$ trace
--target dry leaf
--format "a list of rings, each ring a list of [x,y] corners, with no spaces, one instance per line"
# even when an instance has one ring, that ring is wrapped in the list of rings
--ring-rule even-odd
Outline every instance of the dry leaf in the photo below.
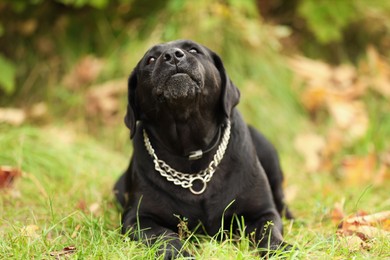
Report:
[[[342,247],[346,248],[351,251],[358,251],[362,249],[366,250],[370,250],[372,246],[361,239],[359,236],[355,235],[345,236],[341,234],[339,237],[340,237],[340,243]]]
[[[344,209],[344,199],[343,201],[335,203],[334,207],[331,213],[331,219],[334,224],[338,225],[341,223],[345,216]]]
[[[350,142],[362,137],[366,134],[369,124],[369,120],[365,105],[359,98],[366,92],[367,85],[363,80],[358,77],[355,67],[349,65],[331,66],[321,61],[317,61],[302,57],[296,57],[289,60],[290,66],[297,76],[303,80],[305,86],[302,91],[301,98],[304,107],[313,115],[321,109],[326,109],[334,120],[336,127],[343,132],[343,140]]]
[[[364,249],[371,249],[372,238],[386,237],[390,237],[390,233],[387,229],[387,224],[390,220],[390,211],[381,212],[369,215],[363,214],[365,215],[353,216],[345,219],[339,227],[340,229],[336,232],[339,237],[343,246],[353,251]]]
[[[322,159],[321,154],[325,146],[325,140],[322,136],[315,134],[311,133],[302,134],[297,136],[294,142],[294,146],[297,151],[303,156],[305,163],[305,169],[309,172],[315,172],[320,168]]]
[[[10,188],[12,185],[15,179],[16,178],[20,176],[21,176],[22,173],[20,169],[9,166],[0,166],[0,189],[6,188]]]
[[[64,248],[60,251],[56,251],[50,252],[50,256],[52,256],[56,258],[57,259],[59,259],[61,257],[65,257],[70,255],[71,254],[75,253],[77,250],[78,249],[74,246],[69,246]]]
[[[25,122],[26,117],[26,113],[21,109],[15,108],[0,108],[0,123],[6,123],[11,125],[18,126]]]
[[[361,216],[351,217],[345,220],[344,223],[347,225],[377,225],[388,220],[390,220],[390,211],[385,211],[377,213],[374,214]]]

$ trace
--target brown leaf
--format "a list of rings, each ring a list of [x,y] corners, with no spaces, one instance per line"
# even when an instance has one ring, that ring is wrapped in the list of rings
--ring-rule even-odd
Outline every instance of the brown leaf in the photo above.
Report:
[[[365,213],[361,213],[357,216],[352,216],[344,220],[340,228],[337,232],[337,234],[340,239],[343,246],[353,251],[361,249],[370,249],[372,240],[373,238],[386,237],[390,237],[390,233],[387,228],[390,218],[390,211],[386,211],[368,215]]]
[[[365,225],[377,225],[388,220],[390,220],[390,211],[382,211],[384,212],[374,213],[376,214],[367,215],[352,217],[349,218],[344,221],[345,225],[352,225],[356,226]]]
[[[11,125],[18,126],[25,122],[26,117],[26,113],[21,109],[15,108],[0,108],[0,123],[6,123]]]
[[[331,219],[334,224],[339,225],[341,223],[345,216],[344,209],[344,201],[339,202],[335,203],[334,207],[331,213]]]
[[[61,257],[65,257],[74,253],[78,250],[77,249],[75,246],[69,246],[64,248],[60,251],[56,251],[50,252],[50,256],[52,256],[56,258],[57,259],[59,259]]]
[[[366,85],[361,83],[358,78],[355,67],[345,64],[338,66],[331,66],[321,61],[308,59],[308,58],[298,56],[289,60],[290,68],[295,72],[297,76],[303,80],[307,88],[315,88],[318,95],[319,91],[323,94],[330,95],[336,94],[351,98],[356,98],[362,95],[365,91]]]
[[[9,166],[0,166],[0,189],[9,188],[11,187],[14,181],[17,177],[21,176],[21,172],[22,173],[20,169]]]
[[[371,244],[367,243],[363,240],[357,235],[356,234],[345,236],[343,233],[339,234],[340,242],[341,246],[351,251],[358,251],[362,249],[366,250],[370,250],[372,246]]]

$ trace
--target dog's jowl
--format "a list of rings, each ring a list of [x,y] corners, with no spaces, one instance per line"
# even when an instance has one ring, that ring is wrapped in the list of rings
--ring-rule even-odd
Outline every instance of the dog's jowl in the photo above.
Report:
[[[239,232],[236,219],[244,219],[245,226],[244,231],[254,239],[259,251],[274,250],[278,248],[289,248],[288,244],[283,242],[281,216],[292,217],[284,202],[284,197],[282,188],[283,176],[275,149],[261,133],[246,124],[235,107],[239,103],[240,93],[229,77],[219,56],[204,46],[188,40],[180,40],[154,46],[146,52],[131,74],[128,81],[128,102],[125,124],[130,130],[130,134],[133,144],[133,154],[128,168],[116,184],[114,189],[118,200],[123,208],[123,233],[130,235],[132,239],[145,241],[149,244],[161,239],[165,241],[159,251],[167,259],[190,255],[184,251],[178,233],[180,218],[187,219],[187,226],[191,230],[213,236],[222,230],[231,230],[231,226]]]

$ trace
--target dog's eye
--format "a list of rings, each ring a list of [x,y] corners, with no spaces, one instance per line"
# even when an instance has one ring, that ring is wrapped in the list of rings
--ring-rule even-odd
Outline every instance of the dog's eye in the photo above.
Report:
[[[196,48],[192,48],[187,52],[194,54],[200,53],[199,52]]]
[[[156,60],[156,58],[152,56],[147,59],[147,64],[149,65],[155,62]]]

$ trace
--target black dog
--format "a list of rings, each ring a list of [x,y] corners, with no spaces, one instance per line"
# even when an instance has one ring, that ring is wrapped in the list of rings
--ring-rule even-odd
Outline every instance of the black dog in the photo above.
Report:
[[[199,229],[213,236],[220,231],[223,217],[225,225],[222,230],[229,230],[235,216],[244,217],[246,226],[245,233],[253,235],[258,247],[273,250],[281,246],[288,246],[283,241],[281,215],[292,218],[284,202],[282,186],[283,176],[275,149],[259,132],[245,124],[239,112],[234,108],[239,101],[240,93],[227,75],[221,60],[215,53],[203,46],[189,40],[180,40],[154,46],[145,54],[129,77],[128,86],[128,104],[125,122],[131,133],[133,141],[134,151],[129,167],[115,185],[116,197],[124,208],[123,219],[123,233],[129,232],[133,239],[154,242],[160,237],[165,237],[167,244],[163,252],[166,259],[189,254],[181,251],[182,245],[178,236],[178,215],[188,219],[188,229],[194,229],[200,222],[203,228]]]

